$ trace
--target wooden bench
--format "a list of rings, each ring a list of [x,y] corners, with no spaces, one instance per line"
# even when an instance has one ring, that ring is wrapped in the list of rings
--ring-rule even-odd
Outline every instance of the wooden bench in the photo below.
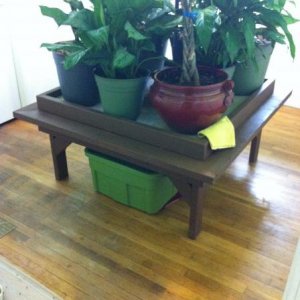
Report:
[[[57,115],[39,109],[36,103],[27,106],[15,112],[15,117],[38,125],[39,130],[49,134],[55,175],[57,180],[64,180],[68,175],[66,149],[72,142],[110,156],[124,160],[137,165],[163,174],[169,177],[175,185],[180,193],[190,206],[188,236],[194,240],[201,230],[203,200],[205,188],[215,182],[218,177],[222,175],[231,163],[243,150],[251,142],[249,162],[254,164],[257,160],[262,129],[290,95],[290,90],[275,88],[274,93],[264,102],[246,119],[242,121],[236,131],[236,148],[216,151],[204,160],[200,160],[131,138],[99,128]],[[238,117],[243,119],[243,114]]]

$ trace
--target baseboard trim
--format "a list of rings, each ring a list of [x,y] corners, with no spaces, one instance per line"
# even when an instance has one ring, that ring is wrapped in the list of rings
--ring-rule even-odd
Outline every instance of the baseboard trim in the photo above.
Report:
[[[288,278],[283,297],[283,300],[299,300],[300,298],[300,238],[299,240],[296,249]]]

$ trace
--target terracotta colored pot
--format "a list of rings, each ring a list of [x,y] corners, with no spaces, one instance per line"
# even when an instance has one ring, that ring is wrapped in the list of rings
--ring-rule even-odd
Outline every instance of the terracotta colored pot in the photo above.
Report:
[[[150,90],[150,97],[152,104],[169,126],[175,130],[180,132],[193,134],[217,121],[226,110],[231,103],[233,98],[233,94],[232,90],[234,85],[233,81],[227,79],[228,75],[224,71],[217,69],[212,69],[208,67],[199,67],[199,72],[213,75],[217,83],[208,85],[198,86],[182,86],[164,82],[168,78],[179,78],[180,72],[180,68],[167,68],[159,72],[154,75],[154,83]]]

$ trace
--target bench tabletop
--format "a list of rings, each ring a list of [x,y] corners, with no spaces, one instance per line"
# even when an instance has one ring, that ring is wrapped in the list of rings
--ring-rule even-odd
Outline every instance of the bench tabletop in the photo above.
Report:
[[[199,160],[180,154],[170,151],[139,141],[71,120],[49,113],[39,110],[36,103],[24,107],[14,112],[15,117],[37,125],[41,131],[62,136],[73,142],[111,156],[122,159],[127,161],[158,172],[175,176],[184,176],[189,181],[193,182],[200,181],[206,183],[213,183],[219,176],[223,174],[232,161],[236,158],[253,138],[260,132],[263,127],[291,94],[290,90],[281,90],[275,89],[274,94],[265,102],[247,119],[242,124],[236,131],[236,147],[229,149],[215,151],[212,155],[205,160]]]

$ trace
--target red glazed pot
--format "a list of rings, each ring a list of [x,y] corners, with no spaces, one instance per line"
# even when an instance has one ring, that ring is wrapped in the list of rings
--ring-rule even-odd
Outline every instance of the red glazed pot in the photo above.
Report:
[[[179,132],[192,134],[196,133],[201,129],[205,128],[217,121],[226,110],[231,103],[233,98],[233,93],[232,91],[234,84],[232,80],[227,80],[228,75],[224,71],[207,67],[199,67],[199,73],[208,74],[216,79],[217,83],[200,86],[182,86],[166,82],[173,78],[175,83],[180,75],[180,68],[167,68],[159,72],[154,75],[154,83],[150,90],[150,98],[153,106],[170,127]]]

